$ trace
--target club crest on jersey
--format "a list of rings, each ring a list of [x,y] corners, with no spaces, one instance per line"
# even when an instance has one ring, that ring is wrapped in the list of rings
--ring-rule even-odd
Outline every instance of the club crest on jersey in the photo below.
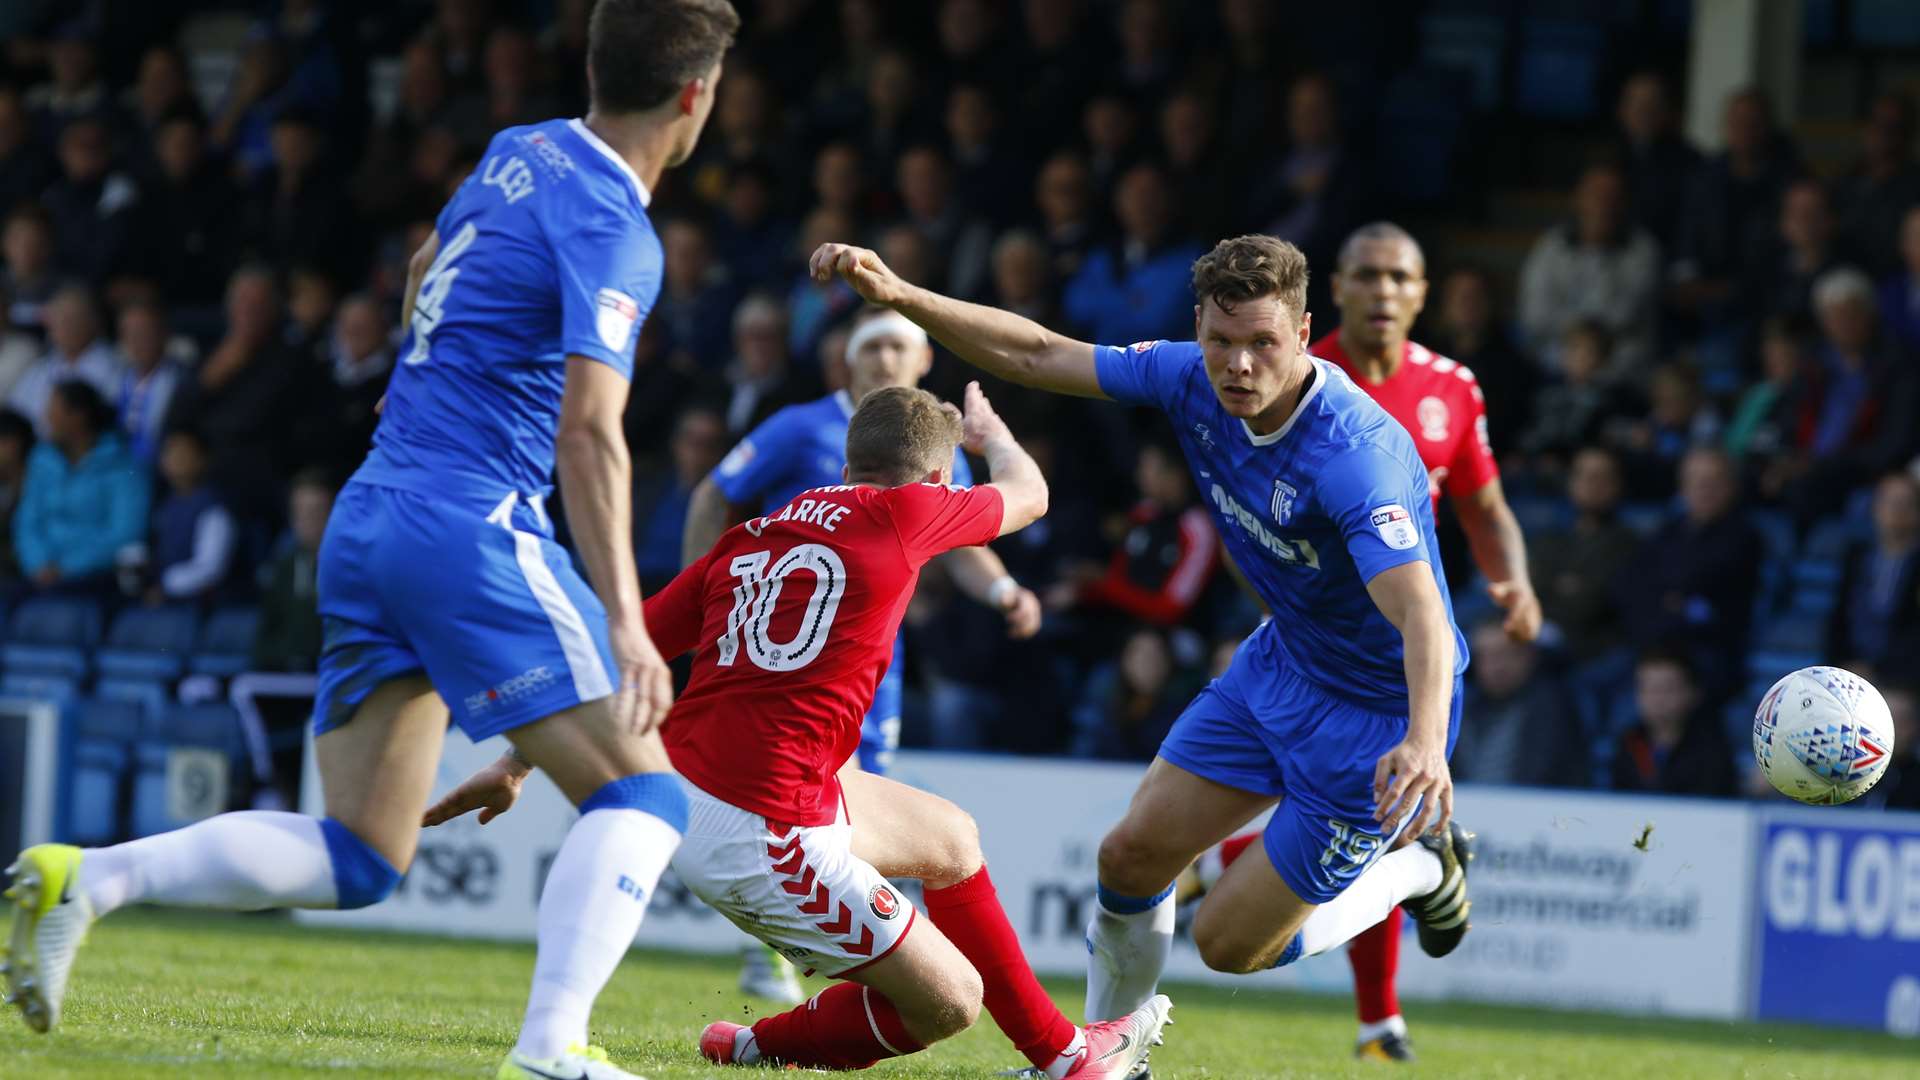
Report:
[[[1277,524],[1284,526],[1289,523],[1298,493],[1297,489],[1281,479],[1276,479],[1270,505],[1272,515]]]
[[[869,892],[867,900],[870,909],[876,917],[884,921],[890,921],[898,916],[900,909],[900,902],[895,893],[887,885],[875,885]]]
[[[1444,441],[1449,437],[1450,411],[1444,400],[1434,396],[1428,396],[1421,399],[1416,408],[1416,418],[1421,430],[1422,437],[1429,441]]]
[[[1193,428],[1196,438],[1206,447],[1210,449],[1214,446],[1212,435],[1209,427],[1202,423],[1194,423]]]
[[[615,289],[602,287],[596,294],[596,328],[601,341],[609,349],[618,352],[627,350],[633,328],[639,316],[639,306],[634,298]]]
[[[1390,504],[1374,508],[1369,519],[1387,545],[1394,550],[1408,550],[1418,545],[1419,535],[1409,511],[1398,504]]]

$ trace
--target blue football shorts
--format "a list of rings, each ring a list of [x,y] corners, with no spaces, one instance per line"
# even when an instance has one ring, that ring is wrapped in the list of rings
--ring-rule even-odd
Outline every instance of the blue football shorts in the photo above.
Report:
[[[354,481],[337,498],[320,551],[317,588],[323,634],[314,717],[316,735],[341,726],[375,687],[398,676],[423,672],[449,707],[452,722],[476,742],[614,692],[615,666],[609,649],[606,610],[552,535],[551,525],[540,506],[516,495],[487,505]]]
[[[1175,722],[1159,750],[1159,757],[1191,773],[1233,788],[1277,797],[1281,800],[1263,834],[1264,846],[1276,871],[1300,898],[1319,905],[1335,897],[1386,849],[1390,839],[1374,819],[1373,775],[1378,759],[1404,740],[1409,720],[1403,712],[1384,712],[1354,704],[1302,676],[1281,649],[1271,621],[1254,632],[1240,647],[1227,672],[1204,689]],[[1455,682],[1447,742],[1449,757],[1459,733],[1462,686]]]
[[[872,705],[863,720],[858,753],[861,770],[878,775],[886,775],[890,770],[900,739],[903,692],[904,636],[897,633],[892,657],[886,672],[876,687]]]

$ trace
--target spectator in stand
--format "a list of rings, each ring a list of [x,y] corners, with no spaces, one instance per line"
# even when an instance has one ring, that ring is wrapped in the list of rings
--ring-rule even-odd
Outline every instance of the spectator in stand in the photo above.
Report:
[[[16,382],[7,396],[7,406],[35,420],[37,430],[43,439],[49,436],[47,406],[53,386],[70,381],[84,381],[104,397],[117,393],[122,373],[116,355],[101,333],[97,304],[91,291],[82,284],[63,286],[45,305],[45,320],[49,347],[45,355]]]
[[[724,412],[727,430],[736,437],[749,431],[783,407],[813,396],[812,388],[792,371],[787,346],[785,313],[779,302],[765,294],[752,294],[740,303],[733,313],[733,361],[725,368],[729,392]]]
[[[1766,95],[1756,88],[1735,91],[1727,100],[1722,123],[1724,149],[1706,160],[1696,172],[1680,218],[1675,250],[1671,254],[1669,300],[1681,310],[1711,312],[1734,297],[1735,286],[1744,274],[1743,261],[1776,225],[1782,193],[1803,170],[1793,143],[1776,129]]]
[[[287,319],[283,334],[288,347],[296,353],[313,355],[324,362],[330,344],[330,334],[339,301],[338,287],[333,277],[323,268],[310,264],[300,264],[290,269],[285,276],[287,288]]]
[[[1625,179],[1618,168],[1600,164],[1584,171],[1573,194],[1575,221],[1548,231],[1534,246],[1521,270],[1519,322],[1528,344],[1552,371],[1561,369],[1560,345],[1568,328],[1582,319],[1597,321],[1614,339],[1603,377],[1618,382],[1638,382],[1652,358],[1660,264],[1658,247],[1652,236],[1626,218]]]
[[[1734,407],[1725,434],[1726,449],[1751,471],[1766,471],[1779,456],[1803,449],[1815,390],[1809,329],[1802,320],[1775,316],[1762,324],[1760,335],[1761,378],[1744,390]]]
[[[1894,742],[1888,772],[1868,793],[1849,805],[1900,810],[1920,810],[1920,687],[1908,676],[1900,676],[1897,681],[1882,681],[1879,686],[1893,720]]]
[[[1102,50],[1090,39],[1084,7],[1078,0],[1031,0],[1019,5],[1024,39],[1015,48],[1018,81],[1008,89],[1009,114],[1019,118],[1025,153],[1035,159],[1052,152],[1058,134],[1072,130],[1079,117],[1079,102],[1087,87],[1097,83]]]
[[[818,282],[804,267],[805,258],[822,244],[857,234],[855,220],[842,210],[824,206],[809,213],[801,229],[801,251],[795,252],[803,266],[794,274],[786,299],[789,316],[789,350],[792,355],[813,356],[825,334],[836,324],[849,316],[862,303],[858,295],[837,276],[827,283]],[[654,325],[656,320],[650,318],[647,325]]]
[[[992,238],[991,230],[985,221],[972,215],[954,194],[952,173],[942,151],[929,144],[908,150],[899,158],[895,182],[905,212],[903,222],[918,229],[936,252],[945,253],[946,261],[935,278],[947,294],[968,299],[979,297],[984,286]]]
[[[208,478],[208,448],[203,438],[190,428],[176,428],[164,437],[158,467],[167,489],[153,513],[144,600],[150,607],[165,604],[202,604],[216,599],[233,572],[238,535],[235,519]]]
[[[681,571],[682,538],[692,490],[719,464],[731,441],[721,416],[712,409],[696,406],[682,411],[676,420],[669,444],[671,469],[636,473],[638,491],[633,495],[636,561],[644,595],[652,595]]]
[[[204,435],[212,457],[211,478],[228,499],[230,508],[244,520],[273,521],[284,506],[280,485],[290,470],[291,446],[299,429],[297,409],[310,404],[294,400],[297,370],[284,342],[282,320],[283,305],[273,271],[256,263],[237,269],[227,288],[225,334],[207,354],[194,375],[176,390],[166,427],[192,427]]]
[[[1567,495],[1575,515],[1569,527],[1530,538],[1534,576],[1546,618],[1556,629],[1575,665],[1590,663],[1621,647],[1623,639],[1622,615],[1613,587],[1641,545],[1641,538],[1618,518],[1624,487],[1623,469],[1614,451],[1600,446],[1587,446],[1575,453],[1567,480]]]
[[[999,6],[982,0],[941,0],[934,22],[939,56],[935,58],[942,86],[948,91],[961,84],[975,85],[998,92],[1012,84],[1018,76],[1010,63],[1012,56],[1002,31]]]
[[[1131,632],[1114,661],[1100,666],[1086,683],[1072,717],[1073,735],[1070,753],[1077,757],[1145,761],[1151,759],[1176,717],[1201,687],[1200,673],[1180,667],[1163,632],[1143,626]]]
[[[1879,310],[1888,332],[1895,342],[1910,355],[1920,355],[1920,205],[1916,205],[1907,211],[1901,220],[1898,247],[1901,265],[1898,272],[1885,278],[1879,288]]]
[[[1268,222],[1262,231],[1290,240],[1302,249],[1312,266],[1331,266],[1338,246],[1357,222],[1358,209],[1365,199],[1364,169],[1344,139],[1340,126],[1339,105],[1333,80],[1323,73],[1308,73],[1295,80],[1287,94],[1287,147],[1266,174],[1272,178],[1267,187],[1253,197],[1259,219]]]
[[[7,211],[36,198],[52,178],[53,166],[43,146],[36,140],[23,98],[17,88],[0,84],[0,211]]]
[[[1633,222],[1653,236],[1663,252],[1674,251],[1679,230],[1683,203],[1701,165],[1701,155],[1679,131],[1666,82],[1660,74],[1646,70],[1632,75],[1622,87],[1616,115],[1620,130],[1618,145],[1626,183],[1629,209]]]
[[[153,301],[135,301],[122,308],[118,317],[116,351],[122,374],[110,402],[116,407],[119,423],[136,458],[147,465],[156,461],[172,397],[184,376],[180,366],[168,356],[169,332],[165,311]]]
[[[1022,316],[1044,325],[1053,325],[1057,322],[1047,247],[1037,235],[1025,229],[1014,229],[1001,234],[994,244],[991,257],[993,302],[996,307]]]
[[[1003,131],[994,100],[984,87],[973,84],[958,84],[949,92],[945,118],[948,153],[953,165],[952,184],[968,214],[985,218],[995,227],[1005,227],[1022,215],[1026,179],[1031,175],[1031,165],[1016,158]]]
[[[1035,180],[1035,199],[1042,236],[1048,246],[1054,280],[1069,281],[1076,275],[1096,239],[1096,221],[1091,174],[1085,159],[1073,152],[1061,151],[1048,159]]]
[[[842,133],[860,147],[864,161],[879,176],[893,176],[898,156],[917,139],[930,134],[934,126],[924,114],[915,71],[916,61],[905,52],[888,48],[874,55],[866,70],[865,99],[854,120]]]
[[[843,141],[834,141],[822,147],[815,156],[811,182],[815,210],[828,210],[844,214],[849,221],[856,223],[856,230],[842,235],[859,235],[857,225],[872,212],[864,168],[859,151],[853,144]]]
[[[1495,317],[1492,284],[1485,271],[1471,266],[1452,270],[1442,279],[1437,317],[1431,338],[1434,352],[1454,359],[1476,374],[1489,422],[1489,439],[1497,454],[1511,451],[1517,446],[1539,389],[1539,370],[1517,349],[1503,321]]]
[[[1114,35],[1118,48],[1110,75],[1120,90],[1134,100],[1149,103],[1164,99],[1176,74],[1177,56],[1174,49],[1177,39],[1170,22],[1164,0],[1122,0],[1117,13]]]
[[[1695,446],[1718,445],[1721,426],[1720,416],[1703,394],[1697,372],[1685,362],[1656,365],[1648,382],[1649,412],[1640,419],[1624,419],[1612,426],[1611,439],[1626,457],[1630,490],[1642,499],[1663,499],[1672,496],[1675,471],[1681,457]]]
[[[284,44],[272,35],[253,36],[242,52],[226,96],[212,118],[209,134],[212,145],[233,163],[243,184],[250,182],[271,165],[270,130],[274,119],[287,104],[288,61]]]
[[[1068,579],[1047,591],[1047,607],[1055,611],[1080,610],[1093,616],[1093,625],[1110,625],[1100,619],[1101,613],[1116,612],[1138,622],[1168,629],[1188,622],[1219,564],[1219,541],[1205,509],[1195,503],[1190,477],[1179,452],[1166,446],[1150,442],[1139,451],[1134,478],[1141,497],[1129,514],[1129,526],[1105,568],[1086,563],[1070,571]]]
[[[143,173],[151,173],[153,164],[152,156],[159,128],[176,114],[201,115],[201,107],[195,96],[186,57],[175,45],[165,42],[149,46],[141,55],[134,84],[123,94],[123,105],[128,118],[136,165]]]
[[[707,228],[692,219],[681,218],[668,221],[661,230],[665,259],[663,287],[648,321],[658,321],[665,332],[664,344],[671,361],[692,369],[717,370],[726,357],[729,322],[737,297],[725,267],[714,260]]]
[[[56,29],[46,53],[50,80],[31,89],[27,96],[27,104],[35,123],[37,136],[44,145],[53,146],[69,123],[81,119],[101,120],[111,125],[118,119],[116,108],[100,70],[98,50],[89,36],[86,25],[77,18]]]
[[[110,276],[127,269],[134,250],[136,217],[141,191],[131,176],[111,169],[109,130],[101,120],[83,116],[66,125],[57,144],[61,175],[41,196],[41,204],[47,209],[57,241],[53,264],[57,271],[102,286]]]
[[[115,561],[122,548],[140,543],[145,533],[150,499],[148,472],[136,461],[113,426],[113,411],[99,392],[89,384],[75,380],[53,386],[46,409],[46,438],[30,453],[20,502],[13,516],[13,540],[21,570],[31,585],[42,591],[105,592],[111,589]]]
[[[464,144],[482,147],[501,129],[543,121],[560,114],[558,100],[538,86],[536,66],[537,55],[533,36],[516,27],[503,25],[495,27],[487,36],[482,63],[484,78],[479,88],[458,96],[449,105],[447,123]]]
[[[1463,725],[1449,764],[1456,782],[1547,787],[1587,787],[1591,780],[1589,754],[1581,724],[1564,685],[1540,668],[1538,645],[1514,640],[1504,632],[1500,618],[1489,618],[1473,625],[1469,646],[1473,661],[1463,708],[1474,721]]]
[[[11,409],[0,409],[0,580],[11,585],[23,576],[16,554],[13,521],[22,501],[29,460],[35,445],[34,425],[25,417]]]
[[[692,194],[708,207],[722,203],[729,178],[736,166],[751,161],[766,161],[775,172],[791,167],[787,148],[782,137],[781,108],[761,74],[743,64],[730,65],[717,90],[708,137],[702,139],[695,153],[695,161],[686,171]]]
[[[1518,440],[1522,451],[1539,459],[1537,463],[1552,472],[1575,449],[1596,439],[1608,423],[1626,411],[1624,395],[1606,382],[1603,370],[1611,350],[1611,334],[1596,320],[1580,320],[1563,331],[1560,351],[1560,382],[1540,390],[1530,411],[1534,421]]]
[[[297,264],[309,264],[339,276],[356,268],[360,255],[357,223],[346,195],[344,182],[328,170],[323,159],[323,132],[317,116],[303,109],[286,108],[276,116],[270,127],[270,164],[259,172],[242,212],[246,242],[253,252],[283,270]]]
[[[1626,617],[1631,642],[1643,649],[1670,642],[1686,642],[1695,682],[1714,700],[1734,690],[1742,680],[1763,544],[1759,535],[1738,506],[1738,480],[1732,460],[1719,448],[1695,448],[1682,459],[1679,471],[1680,513],[1653,534],[1615,580],[1616,596]]]
[[[1641,654],[1634,673],[1635,720],[1619,738],[1612,756],[1612,788],[1617,791],[1721,797],[1737,795],[1738,780],[1727,736],[1709,706],[1686,654],[1678,651],[1649,650]]]
[[[735,164],[728,178],[725,193],[714,221],[714,244],[719,260],[732,269],[740,288],[776,288],[791,269],[791,253],[796,242],[791,221],[778,214],[775,199],[777,178],[767,162],[755,159]]]
[[[162,120],[155,133],[154,154],[156,169],[143,194],[143,265],[160,283],[169,302],[206,309],[216,305],[235,262],[240,230],[236,214],[237,194],[224,172],[206,153],[204,121],[195,113],[180,112]]]
[[[420,212],[432,217],[439,211],[439,204],[421,209],[425,200],[416,187],[398,179],[406,175],[419,144],[428,131],[446,133],[450,107],[449,79],[440,53],[429,42],[415,41],[402,52],[397,98],[393,113],[373,131],[363,154],[361,167],[353,183],[356,200],[365,217],[390,226],[407,221]]]
[[[1203,251],[1189,239],[1174,232],[1165,177],[1159,167],[1144,162],[1129,169],[1117,185],[1113,204],[1120,231],[1115,241],[1089,253],[1077,275],[1067,284],[1063,306],[1065,317],[1096,342],[1125,343],[1174,337],[1191,328],[1193,317],[1189,281],[1192,264]]]
[[[1143,156],[1139,145],[1139,124],[1132,104],[1122,96],[1104,91],[1088,101],[1084,110],[1082,124],[1085,146],[1085,159],[1094,193],[1102,201],[1110,199],[1121,175]]]
[[[1899,265],[1898,245],[1903,217],[1920,201],[1920,170],[1913,161],[1915,122],[1913,101],[1901,93],[1887,92],[1875,98],[1862,131],[1861,155],[1852,168],[1835,182],[1833,189],[1841,245],[1851,257],[1862,262],[1871,274],[1888,274]]]
[[[1911,672],[1913,659],[1920,656],[1920,481],[1905,470],[1886,473],[1875,488],[1872,507],[1873,537],[1855,544],[1844,558],[1838,602],[1829,616],[1825,652],[1831,662],[1861,673],[1890,673],[1903,668]]]
[[[0,281],[0,401],[7,396],[12,388],[41,357],[43,350],[37,336],[14,327],[3,317],[12,305],[4,281]]]
[[[1774,238],[1757,244],[1757,250],[1750,254],[1740,304],[1739,316],[1752,324],[1772,315],[1811,316],[1813,282],[1839,265],[1835,249],[1834,222],[1826,190],[1815,180],[1799,180],[1790,184],[1781,195]]]
[[[377,410],[396,359],[391,319],[383,307],[371,294],[355,293],[341,302],[327,346],[324,391],[328,406],[318,416],[322,430],[305,447],[311,460],[324,461],[342,474],[358,466],[370,448],[378,418]]]
[[[1219,141],[1213,107],[1200,91],[1188,88],[1175,94],[1161,106],[1159,117],[1159,139],[1165,151],[1170,183],[1189,232],[1199,237],[1211,238],[1227,234],[1242,189],[1239,176],[1231,167],[1226,150]]]
[[[272,559],[262,569],[259,582],[261,593],[260,618],[252,650],[252,665],[256,670],[307,672],[314,671],[322,644],[322,626],[317,610],[316,580],[319,549],[337,489],[325,472],[306,470],[296,475],[291,484],[288,507],[289,533]]]
[[[1916,446],[1915,416],[1920,416],[1920,384],[1911,357],[1902,354],[1879,330],[1875,295],[1870,278],[1856,269],[1843,267],[1823,275],[1814,285],[1813,298],[1823,337],[1817,356],[1820,397],[1814,410],[1805,454],[1778,462],[1768,484],[1782,493],[1803,531],[1815,518],[1839,509],[1850,491],[1910,459]]]
[[[22,204],[9,212],[0,239],[0,257],[4,258],[5,286],[9,302],[7,321],[12,327],[38,334],[45,333],[44,307],[59,285],[52,266],[53,240],[50,223],[44,211],[36,204]]]

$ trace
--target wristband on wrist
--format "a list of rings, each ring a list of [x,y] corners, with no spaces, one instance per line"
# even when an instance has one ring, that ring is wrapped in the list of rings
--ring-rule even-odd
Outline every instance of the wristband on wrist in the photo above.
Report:
[[[998,608],[1005,607],[1009,599],[1020,587],[1017,581],[1010,575],[1003,575],[990,584],[986,592],[986,598],[989,605]]]

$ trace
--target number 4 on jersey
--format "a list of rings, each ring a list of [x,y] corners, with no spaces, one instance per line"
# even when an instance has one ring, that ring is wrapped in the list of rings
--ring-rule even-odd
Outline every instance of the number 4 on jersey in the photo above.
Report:
[[[460,271],[454,264],[472,245],[478,233],[475,225],[470,222],[463,226],[439,252],[420,282],[414,303],[411,323],[414,339],[412,348],[404,359],[409,365],[419,365],[428,359],[429,337],[442,317],[447,296]]]
[[[846,569],[839,554],[820,544],[802,544],[791,549],[769,567],[771,551],[760,551],[736,557],[729,565],[729,572],[740,580],[732,590],[734,599],[724,634],[717,643],[717,666],[733,666],[744,638],[747,655],[756,666],[772,673],[798,670],[813,662],[824,648],[846,585]],[[788,576],[803,569],[814,574],[814,587],[792,638],[784,642],[771,640],[770,622]]]

